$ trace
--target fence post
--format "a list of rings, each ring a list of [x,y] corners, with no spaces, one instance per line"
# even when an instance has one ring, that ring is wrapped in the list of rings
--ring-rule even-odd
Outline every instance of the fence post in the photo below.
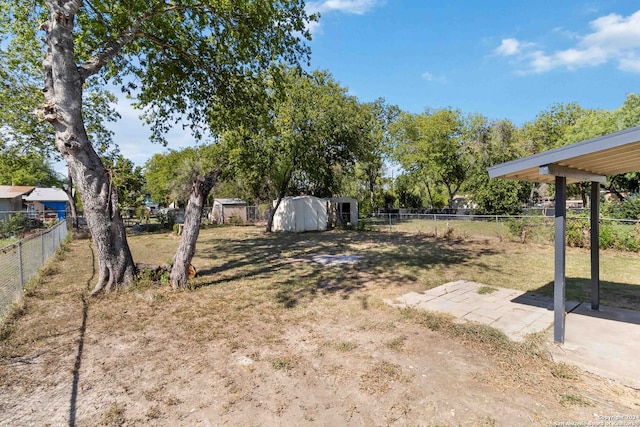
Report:
[[[497,237],[500,237],[499,224],[498,216],[496,214],[495,218],[496,222],[496,227]]]
[[[40,238],[41,244],[41,261],[40,266],[44,265],[45,256],[44,249],[44,233],[42,230],[40,233],[41,240]]]
[[[18,243],[18,248],[19,268],[19,275],[20,285],[21,289],[24,289],[24,275],[23,266],[22,245],[22,241],[21,239]]]
[[[436,238],[438,234],[437,231],[437,217],[435,213],[433,214],[434,222],[434,232]]]

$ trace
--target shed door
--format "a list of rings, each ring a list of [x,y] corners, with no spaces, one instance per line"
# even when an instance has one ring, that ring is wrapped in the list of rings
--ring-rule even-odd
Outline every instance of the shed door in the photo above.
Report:
[[[349,202],[344,202],[340,204],[340,218],[342,223],[345,224],[349,222],[351,222],[351,203]]]

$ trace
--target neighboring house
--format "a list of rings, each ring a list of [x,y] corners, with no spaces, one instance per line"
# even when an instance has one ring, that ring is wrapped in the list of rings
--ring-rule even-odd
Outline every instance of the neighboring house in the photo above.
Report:
[[[42,215],[43,218],[51,218],[66,219],[66,212],[70,201],[68,195],[64,190],[57,188],[36,188],[24,199],[27,203],[27,208],[28,212],[38,215]]]
[[[457,212],[460,214],[468,214],[471,211],[478,208],[478,205],[472,201],[472,195],[455,195],[452,201],[453,205],[452,208],[457,210],[464,211],[462,212]],[[469,212],[463,212],[468,210]]]
[[[328,215],[327,214],[327,201],[313,196],[298,196],[296,197],[287,197],[283,198],[274,215],[273,222],[273,231],[289,231],[293,232],[316,231],[322,231],[327,230]]]
[[[244,224],[247,220],[247,206],[246,202],[238,198],[222,198],[220,199],[214,199],[212,211],[209,216],[210,220],[218,224]]]
[[[3,220],[7,218],[10,212],[24,211],[23,200],[23,196],[27,195],[33,191],[35,187],[31,186],[20,186],[0,185],[0,220]]]

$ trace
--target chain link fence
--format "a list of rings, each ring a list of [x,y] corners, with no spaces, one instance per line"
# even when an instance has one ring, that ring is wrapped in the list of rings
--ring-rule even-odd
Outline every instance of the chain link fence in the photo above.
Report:
[[[0,248],[0,317],[4,316],[9,306],[21,296],[25,285],[33,278],[48,259],[53,256],[62,243],[66,238],[68,232],[66,219],[45,230],[28,236],[16,242]]]
[[[471,239],[497,238],[503,240],[544,244],[552,244],[554,240],[554,217],[547,215],[523,215],[519,216],[479,215],[448,213],[414,213],[400,212],[396,211],[378,212],[374,217],[360,219],[359,227],[391,232],[399,232],[418,233],[432,236]],[[600,247],[636,252],[640,252],[640,220],[600,218]],[[577,247],[588,247],[590,243],[590,221],[584,214],[576,213],[567,217],[567,245]]]

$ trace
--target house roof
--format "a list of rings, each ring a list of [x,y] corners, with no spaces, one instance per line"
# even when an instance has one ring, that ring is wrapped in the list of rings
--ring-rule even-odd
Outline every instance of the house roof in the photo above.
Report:
[[[640,126],[600,137],[587,140],[519,159],[504,163],[488,168],[489,176],[493,178],[501,178],[525,181],[553,183],[556,176],[567,176],[567,182],[592,181],[598,181],[598,177],[604,177],[633,171],[640,170]]]
[[[218,199],[214,199],[214,203],[218,203],[222,205],[246,205],[246,203],[244,200],[237,198],[220,198]]]
[[[33,192],[29,196],[25,198],[25,201],[53,202],[69,202],[69,198],[67,194],[64,190],[57,188],[35,188]]]
[[[0,185],[0,199],[11,199],[27,194],[32,191],[36,187],[30,186],[20,186],[4,185]]]

